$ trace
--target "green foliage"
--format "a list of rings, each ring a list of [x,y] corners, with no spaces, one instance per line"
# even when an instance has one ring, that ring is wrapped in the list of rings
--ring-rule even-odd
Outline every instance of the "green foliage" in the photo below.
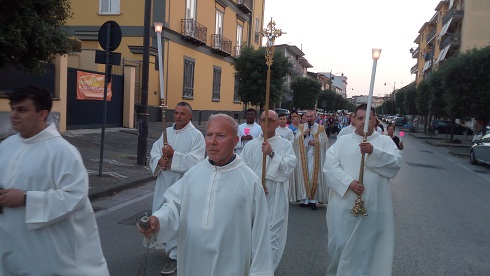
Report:
[[[445,108],[446,104],[445,99],[445,89],[442,84],[443,70],[439,70],[434,72],[433,72],[431,76],[428,81],[428,84],[430,88],[429,106],[430,114],[436,117],[448,117]]]
[[[251,47],[244,47],[240,55],[235,61],[233,65],[235,70],[235,78],[239,81],[238,90],[238,95],[242,102],[249,103],[263,107],[265,103],[267,72],[268,68],[265,57],[266,48],[262,47],[256,50]],[[276,103],[281,101],[283,94],[283,88],[287,72],[292,66],[284,55],[275,51],[274,58],[271,67],[270,94],[269,100],[270,106],[274,106]]]
[[[401,89],[400,89],[396,91],[395,95],[395,99],[396,113],[402,113],[405,109],[404,103],[405,99],[405,90]]]
[[[67,18],[71,16],[69,0],[22,0],[14,1],[0,0],[1,5],[0,18],[0,66],[11,65],[22,67],[29,71],[38,73],[42,72],[41,64],[52,60],[56,54],[66,54],[70,49],[70,41],[66,33],[63,28]]]
[[[394,100],[391,99],[387,99],[389,100],[384,101],[382,105],[382,113],[385,114],[389,114],[394,115],[396,113]]]
[[[322,109],[326,111],[329,111],[334,112],[341,109],[352,111],[356,110],[355,109],[355,105],[353,104],[337,93],[336,93],[331,90],[322,90],[318,96],[317,107]]]
[[[418,114],[416,103],[417,91],[415,84],[415,82],[413,82],[407,86],[403,88],[405,91],[403,106],[404,107],[403,114],[412,115]]]
[[[315,108],[319,95],[321,91],[321,84],[316,80],[311,78],[305,77],[299,77],[294,79],[290,86],[293,93],[293,106],[297,109],[306,109],[310,110]]]

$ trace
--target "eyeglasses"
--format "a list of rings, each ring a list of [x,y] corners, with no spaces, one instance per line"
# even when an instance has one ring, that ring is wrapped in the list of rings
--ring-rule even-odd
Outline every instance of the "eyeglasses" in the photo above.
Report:
[[[271,119],[273,118],[268,118],[268,122],[271,123],[278,121],[273,119]],[[265,122],[265,118],[260,118],[260,122],[264,123]]]

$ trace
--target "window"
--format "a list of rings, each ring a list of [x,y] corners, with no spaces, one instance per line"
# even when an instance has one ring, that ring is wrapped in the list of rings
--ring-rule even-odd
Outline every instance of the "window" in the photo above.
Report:
[[[196,4],[196,0],[186,0],[186,19],[195,19],[196,13],[195,15],[196,9],[195,11]]]
[[[241,25],[237,25],[237,31],[236,42],[235,53],[235,57],[236,57],[240,56],[241,52],[242,42],[243,31],[243,27]]]
[[[215,34],[223,35],[223,13],[219,11],[216,11],[216,23]]]
[[[255,22],[255,33],[254,42],[255,44],[259,44],[260,34],[260,22],[259,17],[256,17]]]
[[[100,0],[99,3],[99,14],[120,14],[120,0]]]
[[[194,77],[195,59],[185,58],[184,61],[184,77],[183,94],[183,98],[192,99],[193,97],[194,81]]]
[[[220,101],[220,97],[221,75],[221,68],[219,67],[214,66],[213,69],[213,86],[212,101]]]

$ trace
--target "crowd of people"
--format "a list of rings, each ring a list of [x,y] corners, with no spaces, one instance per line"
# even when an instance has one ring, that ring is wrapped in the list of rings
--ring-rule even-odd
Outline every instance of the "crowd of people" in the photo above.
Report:
[[[394,126],[387,126],[387,135],[378,132],[374,111],[361,104],[352,114],[318,115],[311,109],[302,115],[292,112],[290,125],[286,116],[267,110],[258,115],[255,109],[247,109],[244,123],[240,125],[227,114],[215,114],[208,119],[204,135],[192,125],[192,106],[185,101],[175,105],[173,125],[165,129],[151,149],[150,170],[157,177],[149,227],[137,229],[158,249],[165,250],[168,258],[163,260],[161,274],[198,275],[273,275],[281,260],[286,242],[290,204],[317,210],[317,204],[327,204],[328,252],[332,259],[326,275],[391,275],[394,247],[394,216],[389,181],[401,168],[403,143],[394,135]],[[88,198],[88,176],[80,155],[76,149],[60,136],[53,124],[45,122],[53,103],[49,91],[35,87],[24,87],[9,94],[12,126],[19,133],[8,138],[0,144],[0,275],[109,275],[102,251],[95,217]],[[361,195],[369,216],[354,217],[351,213],[354,201]],[[358,180],[361,158],[365,158],[363,181]],[[335,143],[329,144],[329,135],[337,137]],[[366,120],[368,132],[364,133]]]

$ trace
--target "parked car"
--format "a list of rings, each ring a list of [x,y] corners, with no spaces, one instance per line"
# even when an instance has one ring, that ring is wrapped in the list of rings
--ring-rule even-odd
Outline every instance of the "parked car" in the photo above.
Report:
[[[405,118],[403,117],[397,117],[393,119],[392,122],[395,126],[404,126],[407,122]]]
[[[489,134],[485,134],[481,139],[476,141],[470,150],[470,162],[473,164],[484,163],[490,165],[490,132]]]
[[[290,116],[290,111],[286,109],[280,108],[275,108],[275,113],[276,111],[277,115],[283,114],[287,114],[286,115],[289,120]]]
[[[487,128],[483,128],[479,131],[475,133],[472,139],[472,142],[475,142],[479,140],[483,137],[483,135],[490,133],[490,125],[488,126],[485,127]]]
[[[454,124],[454,134],[459,135],[466,135],[464,134],[472,135],[473,131],[470,129],[466,127],[464,127],[456,123],[452,123],[451,121],[445,120],[433,120],[429,125],[429,131],[434,133],[435,134],[443,133],[444,134],[450,134],[451,132],[451,124]]]

